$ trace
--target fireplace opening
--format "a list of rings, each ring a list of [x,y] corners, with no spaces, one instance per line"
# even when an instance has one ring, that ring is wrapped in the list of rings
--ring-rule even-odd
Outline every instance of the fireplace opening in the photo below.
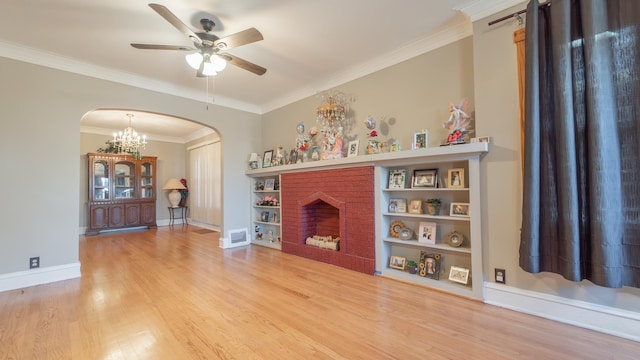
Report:
[[[320,199],[314,201],[301,207],[302,242],[307,245],[332,250],[339,251],[341,238],[340,219],[340,210],[336,207]]]

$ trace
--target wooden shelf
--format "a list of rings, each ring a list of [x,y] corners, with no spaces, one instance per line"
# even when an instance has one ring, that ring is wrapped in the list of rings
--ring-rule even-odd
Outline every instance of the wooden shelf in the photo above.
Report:
[[[395,238],[384,238],[382,241],[390,243],[395,243],[405,245],[432,249],[442,251],[457,252],[461,253],[470,254],[471,253],[471,249],[467,247],[453,247],[446,244],[428,244],[419,242],[416,240],[403,240]]]

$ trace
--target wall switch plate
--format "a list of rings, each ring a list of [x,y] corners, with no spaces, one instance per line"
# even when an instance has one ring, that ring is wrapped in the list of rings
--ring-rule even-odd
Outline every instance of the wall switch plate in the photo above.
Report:
[[[495,282],[505,284],[506,282],[506,271],[503,269],[501,269],[495,268]]]
[[[40,260],[40,258],[38,257],[31,257],[29,263],[30,261],[30,269],[39,268]]]

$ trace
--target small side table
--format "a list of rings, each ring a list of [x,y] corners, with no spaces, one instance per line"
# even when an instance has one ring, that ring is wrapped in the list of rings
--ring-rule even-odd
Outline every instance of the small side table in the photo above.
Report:
[[[187,214],[188,206],[181,206],[171,207],[172,206],[168,207],[170,216],[170,220],[169,224],[171,227],[174,223],[176,218],[175,216],[175,212],[176,210],[180,210],[181,211],[180,215],[183,222],[183,224],[187,224],[188,226],[187,218]]]

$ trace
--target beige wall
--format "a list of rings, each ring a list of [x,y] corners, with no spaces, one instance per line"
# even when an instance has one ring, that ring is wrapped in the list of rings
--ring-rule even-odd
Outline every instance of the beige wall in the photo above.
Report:
[[[449,102],[457,102],[467,97],[473,105],[473,57],[472,38],[469,37],[372,74],[339,86],[335,89],[353,97],[353,101],[349,104],[349,120],[345,130],[346,137],[345,144],[351,140],[360,139],[359,153],[364,155],[367,138],[367,130],[363,123],[368,114],[379,120],[384,116],[386,120],[378,125],[379,139],[386,141],[398,141],[404,150],[411,149],[414,132],[424,129],[430,130],[430,146],[437,146],[446,136],[446,130],[441,126],[449,117],[448,106]],[[295,145],[296,133],[295,124],[299,121],[304,122],[307,130],[316,125],[316,109],[320,101],[319,97],[309,97],[263,115],[263,136],[264,150],[273,149],[280,144],[286,149],[292,149]]]
[[[29,257],[41,256],[41,268],[78,262],[78,226],[80,219],[80,194],[86,187],[86,180],[81,180],[81,160],[80,121],[86,112],[99,108],[125,108],[156,112],[192,120],[213,128],[221,135],[223,164],[223,230],[248,227],[249,180],[244,176],[248,153],[261,148],[260,116],[254,114],[199,102],[12,60],[0,57],[0,76],[4,85],[0,89],[0,103],[2,127],[0,134],[0,163],[3,169],[0,184],[7,191],[6,200],[11,206],[10,211],[4,211],[0,221],[0,275],[27,270]],[[181,167],[169,173],[179,174],[185,169]]]

